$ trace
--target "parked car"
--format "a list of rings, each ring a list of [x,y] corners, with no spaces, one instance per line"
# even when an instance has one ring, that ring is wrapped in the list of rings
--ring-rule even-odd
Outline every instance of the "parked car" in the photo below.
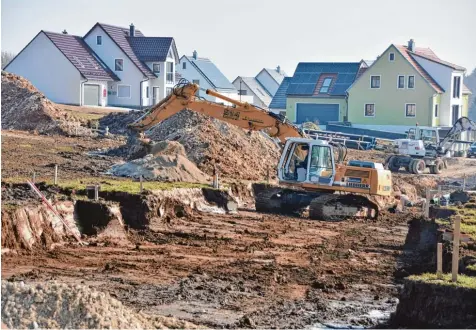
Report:
[[[475,157],[476,157],[476,142],[474,142],[470,147],[467,152],[467,156],[468,158]]]

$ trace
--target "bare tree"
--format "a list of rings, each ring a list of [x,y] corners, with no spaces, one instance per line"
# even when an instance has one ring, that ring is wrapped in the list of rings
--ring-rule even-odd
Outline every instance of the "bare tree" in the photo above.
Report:
[[[6,66],[16,55],[14,53],[6,51],[1,51],[1,65],[2,71]]]

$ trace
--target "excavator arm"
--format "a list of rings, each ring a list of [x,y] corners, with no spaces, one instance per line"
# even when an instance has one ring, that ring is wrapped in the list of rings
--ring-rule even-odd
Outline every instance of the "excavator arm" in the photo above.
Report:
[[[466,117],[461,117],[456,121],[454,125],[446,135],[443,140],[439,143],[437,147],[437,151],[441,154],[445,154],[449,150],[450,150],[453,145],[463,132],[476,131],[476,123],[470,119]]]
[[[128,126],[137,131],[142,132],[149,129],[182,110],[187,109],[198,112],[242,128],[252,131],[265,131],[269,136],[279,139],[283,144],[288,137],[305,137],[305,133],[300,129],[282,117],[273,113],[247,103],[243,103],[207,89],[206,93],[233,104],[229,106],[200,99],[196,96],[196,92],[201,88],[196,84],[192,84],[185,80],[181,80],[174,88],[173,92],[169,96],[153,107],[143,116]]]

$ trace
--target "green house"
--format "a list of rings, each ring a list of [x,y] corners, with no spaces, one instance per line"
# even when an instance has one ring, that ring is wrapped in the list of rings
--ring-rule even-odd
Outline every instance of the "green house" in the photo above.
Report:
[[[355,127],[404,132],[410,127],[417,125],[423,126],[444,127],[452,126],[457,119],[468,114],[468,96],[470,92],[463,83],[465,68],[442,60],[430,49],[416,47],[412,38],[407,45],[390,45],[348,89],[348,120]]]

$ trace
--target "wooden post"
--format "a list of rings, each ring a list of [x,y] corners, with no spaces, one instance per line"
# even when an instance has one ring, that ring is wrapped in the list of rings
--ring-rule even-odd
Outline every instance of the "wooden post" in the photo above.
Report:
[[[143,177],[144,176],[140,175],[140,191],[141,195],[143,191]]]
[[[32,177],[32,182],[35,183],[36,175],[36,174],[34,171]]]
[[[463,177],[463,183],[462,190],[465,191],[466,185],[466,173]]]
[[[99,185],[95,184],[94,189],[94,197],[95,201],[98,201],[99,199]]]
[[[443,244],[441,243],[437,243],[437,278],[440,279],[442,278],[442,256]]]
[[[461,218],[458,214],[455,218],[453,236],[453,242],[452,263],[452,281],[454,282],[458,281],[457,280],[459,261],[459,248],[460,232],[460,228]]]
[[[57,185],[58,181],[58,165],[55,165],[54,181],[54,185]]]
[[[425,205],[424,216],[427,218],[429,218],[429,211],[431,195],[430,188],[426,188],[426,200]]]
[[[109,134],[109,128],[110,127],[106,126],[105,131],[105,136],[108,136]]]

